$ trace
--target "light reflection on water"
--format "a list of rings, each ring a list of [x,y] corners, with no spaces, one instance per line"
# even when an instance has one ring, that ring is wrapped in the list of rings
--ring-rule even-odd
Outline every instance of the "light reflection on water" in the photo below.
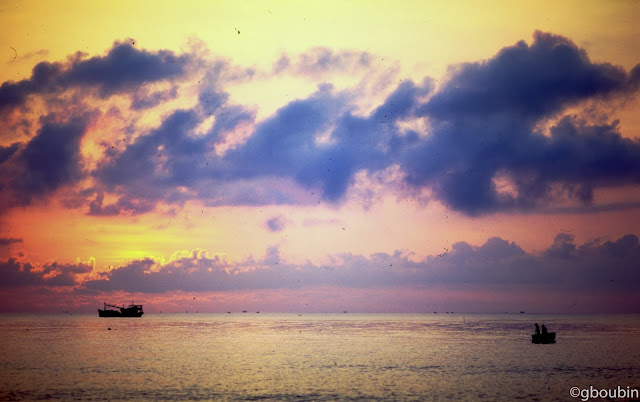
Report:
[[[105,318],[83,315],[0,315],[0,399],[265,399],[289,400],[400,399],[430,400],[434,399],[567,400],[571,386],[609,388],[640,387],[640,316],[536,315],[493,315],[305,314],[149,314],[137,319]],[[533,345],[529,341],[534,322],[544,323],[559,335],[556,345]]]

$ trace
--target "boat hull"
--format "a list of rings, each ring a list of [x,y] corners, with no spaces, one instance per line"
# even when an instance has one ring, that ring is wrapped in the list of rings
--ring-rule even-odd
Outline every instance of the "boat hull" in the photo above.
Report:
[[[555,343],[555,332],[548,332],[550,333],[542,334],[532,334],[532,343],[537,344],[550,344]]]
[[[144,314],[143,312],[135,313],[136,312],[126,313],[128,312],[123,313],[113,310],[104,310],[98,309],[99,315],[99,317],[140,317]]]
[[[127,307],[124,307],[124,305],[121,307],[115,305],[104,303],[104,309],[98,309],[99,317],[140,317],[144,314],[143,310],[142,305],[131,304]]]

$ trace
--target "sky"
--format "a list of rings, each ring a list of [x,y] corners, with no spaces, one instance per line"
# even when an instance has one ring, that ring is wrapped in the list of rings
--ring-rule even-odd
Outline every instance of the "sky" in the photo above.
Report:
[[[92,313],[104,303],[143,303],[146,312],[220,312],[249,310],[281,312],[495,312],[640,313],[640,41],[640,2],[634,1],[437,2],[433,1],[301,1],[77,2],[1,1],[0,11],[0,312]]]

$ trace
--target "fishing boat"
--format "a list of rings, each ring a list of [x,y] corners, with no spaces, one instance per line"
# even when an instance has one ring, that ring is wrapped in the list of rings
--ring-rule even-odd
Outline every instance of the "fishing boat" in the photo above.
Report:
[[[556,333],[554,332],[546,332],[548,333],[532,334],[532,343],[537,344],[548,344],[555,343],[555,337]]]
[[[144,314],[142,305],[130,304],[127,308],[123,305],[122,307],[105,303],[103,309],[98,309],[99,315],[101,317],[140,317]]]

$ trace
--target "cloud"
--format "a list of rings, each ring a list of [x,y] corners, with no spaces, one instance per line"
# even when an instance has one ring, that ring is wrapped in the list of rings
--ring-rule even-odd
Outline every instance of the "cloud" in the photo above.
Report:
[[[34,199],[47,196],[62,186],[71,184],[82,178],[83,174],[82,159],[80,153],[80,142],[87,129],[88,122],[92,118],[90,114],[74,117],[67,121],[60,121],[59,115],[51,114],[41,119],[42,126],[34,137],[19,150],[13,145],[11,151],[10,156],[0,163],[0,188],[4,189],[0,200],[0,211],[10,207],[30,205]]]
[[[185,73],[186,66],[189,60],[188,55],[177,55],[173,52],[168,50],[159,50],[155,52],[151,52],[134,48],[135,40],[129,40],[125,42],[115,42],[107,55],[102,57],[98,56],[87,59],[82,59],[74,62],[70,68],[61,76],[61,81],[70,85],[97,86],[103,96],[108,96],[114,93],[124,91],[147,83],[160,81],[177,77]]]
[[[623,137],[619,132],[617,124],[591,125],[576,117],[566,116],[552,127],[550,137],[522,126],[516,121],[493,120],[488,117],[483,121],[465,120],[448,122],[435,129],[431,137],[414,149],[408,152],[403,164],[409,183],[415,186],[429,186],[435,190],[436,197],[452,208],[470,215],[484,214],[500,210],[527,210],[565,200],[572,199],[587,204],[593,201],[593,190],[598,187],[629,185],[637,185],[640,172],[640,141]],[[506,187],[508,191],[501,190],[501,185]]]
[[[317,143],[316,138],[324,131],[330,129],[330,125],[340,108],[342,100],[334,96],[329,88],[322,88],[307,99],[294,101],[277,111],[275,115],[259,125],[254,133],[243,146],[238,148],[237,152],[225,154],[225,165],[230,166],[229,175],[234,179],[249,179],[268,176],[292,178],[306,188],[322,187],[326,198],[334,198],[342,193],[350,176],[348,161],[344,160],[332,146],[325,146]]]
[[[87,87],[98,88],[101,97],[106,97],[116,93],[129,92],[144,84],[177,78],[185,73],[189,59],[188,55],[176,55],[173,51],[161,50],[155,52],[144,50],[139,50],[134,47],[135,42],[131,39],[123,42],[115,42],[106,55],[87,58],[82,53],[78,53],[65,63],[41,62],[34,67],[30,78],[17,82],[4,82],[0,88],[0,111],[23,104],[27,96],[35,94],[47,94],[61,92],[69,88],[78,87]]]
[[[16,288],[34,286],[45,286],[49,287],[68,286],[72,286],[77,284],[76,279],[77,275],[89,273],[94,267],[90,264],[85,263],[67,264],[59,264],[56,262],[45,264],[38,268],[29,263],[22,263],[12,258],[8,260],[0,263],[0,288]]]
[[[5,146],[0,146],[0,165],[10,158],[19,148],[20,143],[13,143],[12,145],[4,147]]]
[[[508,115],[530,121],[562,111],[564,107],[586,99],[636,91],[640,83],[640,65],[628,75],[622,68],[606,63],[591,63],[585,50],[578,48],[570,39],[557,35],[536,31],[531,46],[522,40],[515,45],[504,48],[493,58],[484,62],[468,63],[453,67],[448,83],[423,106],[422,111],[431,117],[446,120],[458,119],[462,116],[484,117],[488,115]]]
[[[147,90],[143,89],[136,91],[133,96],[131,103],[130,108],[134,110],[140,110],[152,108],[166,101],[177,98],[178,92],[178,87],[174,85],[171,89],[159,91],[156,91],[150,94]]]
[[[433,188],[435,197],[450,207],[469,215],[478,215],[503,210],[526,210],[568,200],[576,200],[586,204],[593,202],[593,189],[614,185],[637,185],[640,174],[640,141],[622,137],[616,121],[609,124],[590,124],[575,116],[564,116],[552,127],[550,137],[535,128],[549,116],[561,114],[567,107],[588,99],[604,99],[616,96],[625,96],[638,90],[640,66],[636,66],[628,75],[621,67],[591,63],[585,52],[568,39],[550,34],[536,32],[532,46],[522,42],[503,49],[493,58],[485,62],[464,64],[453,69],[449,81],[419,108],[419,113],[429,118],[432,128],[429,136],[405,153],[401,163],[410,185]]]
[[[402,84],[368,117],[354,116],[348,109],[348,93],[333,93],[332,88],[324,86],[307,99],[294,101],[277,111],[275,115],[258,126],[246,143],[235,152],[225,155],[226,164],[235,167],[230,175],[237,178],[250,178],[263,176],[291,177],[305,189],[320,189],[325,200],[331,202],[339,202],[345,194],[356,172],[362,169],[384,169],[394,162],[394,154],[406,144],[417,141],[417,134],[400,135],[395,122],[410,115],[417,99],[429,92],[432,86],[429,80],[419,86],[408,80]],[[327,131],[331,134],[325,142],[318,139]]]
[[[195,291],[218,290],[227,290],[238,287],[233,280],[229,280],[230,275],[226,271],[229,266],[226,260],[218,256],[211,258],[207,255],[194,250],[190,255],[179,258],[164,265],[160,265],[150,258],[131,262],[127,265],[99,274],[103,279],[91,280],[83,284],[85,289],[105,291],[121,290],[130,292],[159,293],[180,290]]]
[[[121,197],[115,202],[104,206],[104,193],[97,193],[96,198],[89,203],[89,208],[88,215],[95,216],[115,216],[123,213],[127,213],[135,215],[152,211],[156,205],[144,199],[134,198],[130,198],[125,196]]]
[[[579,245],[574,244],[573,237],[561,233],[546,251],[539,254],[527,253],[514,243],[498,238],[490,238],[482,246],[473,246],[464,242],[455,243],[448,252],[437,256],[430,256],[421,261],[412,261],[407,253],[397,252],[393,254],[379,253],[367,257],[347,253],[333,256],[335,263],[329,265],[291,264],[282,259],[277,247],[271,247],[262,260],[255,261],[251,258],[244,261],[234,262],[220,256],[212,256],[197,250],[187,253],[165,264],[149,259],[140,260],[101,274],[102,278],[84,283],[85,288],[94,290],[160,293],[179,290],[199,292],[262,289],[294,289],[333,286],[352,288],[374,288],[405,287],[429,289],[444,286],[454,289],[493,289],[497,286],[519,286],[536,289],[541,292],[590,292],[609,291],[632,292],[640,285],[640,271],[636,263],[640,257],[640,244],[636,235],[628,235],[614,241],[595,241]]]
[[[24,242],[22,238],[8,238],[0,237],[0,246],[7,246],[13,244],[20,243]]]
[[[274,63],[273,70],[273,74],[280,74],[285,72],[297,75],[319,75],[330,72],[337,72],[343,74],[352,74],[360,70],[366,70],[371,68],[374,63],[373,56],[367,52],[347,51],[349,50],[337,51],[323,47],[315,47],[304,53],[292,57],[288,55],[284,54]]]
[[[16,49],[15,53],[15,57],[8,61],[8,63],[15,63],[35,58],[44,58],[48,56],[50,52],[48,52],[50,51],[45,49],[41,49],[36,51],[24,53],[25,54],[19,53]]]
[[[419,85],[405,80],[369,116],[354,116],[349,106],[357,92],[337,92],[327,85],[305,99],[298,99],[282,107],[271,117],[259,124],[245,142],[221,156],[205,153],[217,139],[212,136],[198,142],[184,138],[191,127],[176,127],[171,131],[177,140],[165,147],[172,160],[181,161],[179,171],[168,165],[167,183],[183,185],[205,198],[217,198],[213,204],[240,203],[250,205],[300,201],[294,193],[274,195],[270,188],[257,192],[263,199],[241,196],[243,183],[274,179],[292,180],[303,189],[320,192],[324,201],[341,203],[359,171],[378,172],[396,165],[402,169],[406,189],[431,190],[432,198],[468,215],[478,215],[503,210],[527,210],[570,200],[586,204],[592,203],[594,189],[603,186],[637,184],[640,168],[640,142],[622,136],[616,123],[594,125],[574,116],[564,116],[552,127],[550,137],[536,129],[537,124],[582,100],[626,95],[638,90],[638,67],[629,74],[619,67],[591,63],[585,52],[568,39],[555,35],[537,32],[531,45],[521,42],[505,48],[487,62],[465,64],[452,68],[450,78],[436,93],[429,78]],[[112,166],[122,166],[120,173],[109,175],[113,182],[131,180],[125,171],[160,179],[149,170],[153,156],[147,143],[156,137],[148,136],[130,149],[145,148],[147,153],[137,152],[131,161],[148,167],[135,170],[123,160],[129,149]],[[317,50],[302,59],[310,70],[338,65],[355,57]],[[411,119],[429,119],[429,133],[400,129],[400,123]],[[210,188],[225,189],[226,198]],[[173,115],[163,125],[175,126]],[[216,110],[220,110],[221,101],[215,100]],[[190,160],[186,160],[187,143]]]
[[[550,247],[539,255],[527,254],[515,244],[498,238],[489,239],[485,244],[479,247],[473,247],[465,243],[456,243],[446,255],[429,257],[424,261],[432,270],[432,280],[450,284],[484,284],[534,285],[541,291],[591,292],[610,291],[630,292],[640,282],[640,271],[633,261],[640,256],[640,246],[637,235],[627,235],[615,241],[595,241],[579,245],[574,244],[573,237],[566,234],[559,234]]]
[[[180,191],[179,186],[193,186],[206,172],[207,160],[205,156],[207,151],[207,145],[211,140],[209,136],[195,138],[188,134],[200,123],[195,112],[180,110],[171,114],[158,128],[143,136],[112,159],[103,162],[93,174],[103,189],[112,192],[120,192],[118,202],[103,206],[103,195],[99,193],[91,205],[90,213],[94,215],[113,215],[121,212],[142,213],[153,209],[157,201],[166,200],[170,202],[183,202],[196,196],[196,192]]]
[[[171,81],[194,76],[186,73],[191,63],[200,70],[197,103],[191,108],[167,111],[158,127],[137,131],[125,148],[108,149],[89,174],[95,182],[82,201],[67,204],[86,207],[91,215],[141,214],[154,210],[157,203],[178,204],[197,199],[206,205],[242,205],[301,204],[322,201],[338,205],[349,196],[351,187],[368,185],[358,177],[378,178],[393,170],[397,196],[430,195],[419,198],[438,202],[470,216],[506,211],[525,211],[569,206],[586,208],[595,203],[596,190],[613,186],[637,186],[640,179],[640,140],[623,137],[617,121],[595,123],[565,113],[585,101],[601,102],[635,95],[640,85],[640,65],[627,72],[620,67],[590,61],[585,51],[565,37],[536,31],[531,45],[522,41],[506,47],[486,61],[452,66],[446,81],[437,88],[429,76],[419,83],[405,79],[365,116],[355,106],[367,92],[360,87],[338,90],[323,81],[310,96],[293,100],[259,122],[252,107],[232,103],[226,85],[249,82],[257,76],[253,69],[242,69],[227,61],[204,62],[195,54],[138,50],[129,42],[116,42],[104,56],[75,55],[66,63],[39,63],[29,80],[1,85],[0,106],[22,104],[26,95],[64,92],[69,87],[96,88],[100,97],[127,94],[131,100],[129,113],[138,114],[177,97],[179,86]],[[3,205],[27,205],[33,196],[47,194],[84,174],[77,150],[79,130],[66,136],[56,135],[54,127],[45,121],[40,133],[28,143],[0,147],[0,169],[18,173],[25,185],[4,178],[1,185],[18,190],[18,198]],[[318,48],[297,56],[285,56],[276,62],[275,73],[318,78],[328,72],[372,69],[373,56],[365,53]],[[58,137],[47,156],[55,168],[43,170],[36,157],[46,144],[44,138]],[[151,88],[143,84],[166,81],[163,86]],[[549,133],[537,128],[550,125]],[[366,187],[356,193],[367,194]]]
[[[271,218],[266,221],[265,225],[269,231],[273,232],[277,232],[281,231],[285,228],[286,224],[286,219],[284,216],[280,215]]]
[[[87,119],[75,118],[68,122],[60,123],[54,120],[53,116],[43,120],[43,124],[36,136],[29,141],[19,155],[19,163],[23,164],[26,174],[18,180],[16,185],[31,193],[36,193],[54,190],[64,184],[78,179],[81,174],[81,162],[79,152],[79,142],[87,127]]]
[[[321,264],[306,263],[292,264],[283,257],[278,247],[270,247],[261,259],[248,258],[241,261],[234,261],[223,255],[212,255],[202,250],[176,252],[167,262],[146,257],[104,272],[97,272],[91,263],[60,264],[55,262],[39,266],[11,259],[0,263],[0,289],[15,292],[28,288],[38,290],[35,294],[62,287],[52,297],[58,299],[67,292],[94,298],[100,295],[130,293],[140,300],[189,293],[216,294],[224,300],[226,294],[240,295],[268,291],[272,294],[290,294],[295,297],[321,290],[324,296],[328,292],[362,292],[376,294],[392,292],[402,299],[401,294],[412,294],[410,304],[420,306],[422,301],[448,301],[472,312],[477,306],[472,300],[478,297],[486,304],[490,298],[494,306],[501,305],[500,309],[513,305],[514,300],[524,302],[534,310],[542,308],[563,312],[577,300],[581,300],[580,311],[638,311],[622,302],[637,299],[637,290],[640,285],[640,271],[637,262],[640,257],[640,241],[636,235],[630,234],[614,240],[593,240],[577,245],[572,236],[562,232],[546,250],[535,254],[526,252],[515,243],[494,236],[478,247],[464,242],[455,243],[447,252],[415,261],[408,252],[378,253],[368,256],[346,253],[330,256],[331,263]],[[384,308],[369,303],[373,310]],[[320,297],[313,303],[323,303]]]

